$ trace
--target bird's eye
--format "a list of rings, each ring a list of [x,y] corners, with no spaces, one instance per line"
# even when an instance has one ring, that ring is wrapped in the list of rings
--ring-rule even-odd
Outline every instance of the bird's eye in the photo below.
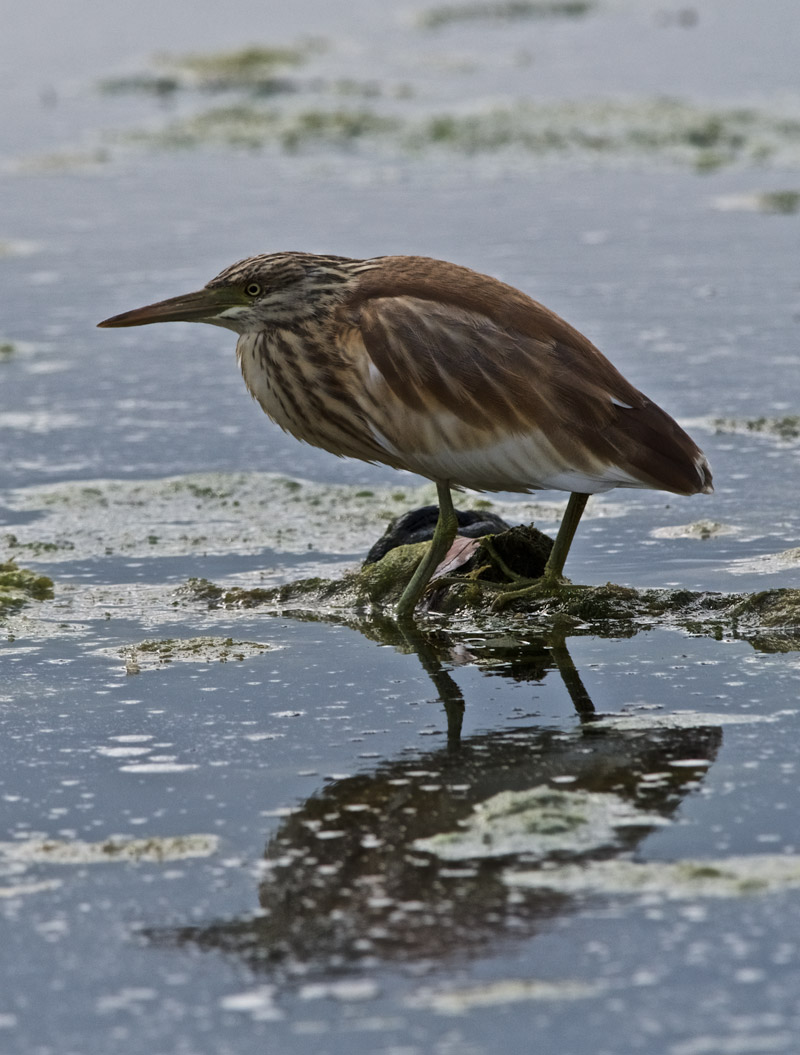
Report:
[[[260,284],[256,282],[249,282],[245,288],[245,292],[248,296],[252,297],[256,297],[260,295],[262,291],[262,288]]]

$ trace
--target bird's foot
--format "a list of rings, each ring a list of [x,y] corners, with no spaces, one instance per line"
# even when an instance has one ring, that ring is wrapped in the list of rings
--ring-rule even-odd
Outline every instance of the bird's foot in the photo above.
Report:
[[[559,597],[567,592],[580,590],[584,587],[574,585],[570,580],[561,576],[544,575],[539,578],[531,580],[518,577],[511,584],[493,584],[497,592],[491,603],[491,610],[500,611],[522,598],[532,600],[540,600]]]
[[[509,581],[505,583],[485,583],[497,592],[491,604],[492,610],[499,611],[520,598],[541,599],[557,596],[573,586],[570,580],[560,575],[544,573],[541,577],[532,578],[516,573],[500,556],[492,542],[491,537],[482,539],[483,549],[493,565]]]

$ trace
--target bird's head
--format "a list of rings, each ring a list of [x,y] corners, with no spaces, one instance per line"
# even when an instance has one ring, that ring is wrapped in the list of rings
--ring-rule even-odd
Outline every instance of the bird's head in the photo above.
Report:
[[[101,328],[141,326],[153,323],[177,321],[202,322],[224,327],[240,334],[281,325],[293,325],[320,312],[329,301],[339,299],[337,294],[350,277],[347,258],[287,252],[248,258],[226,268],[199,291],[180,295],[114,316],[99,323]]]

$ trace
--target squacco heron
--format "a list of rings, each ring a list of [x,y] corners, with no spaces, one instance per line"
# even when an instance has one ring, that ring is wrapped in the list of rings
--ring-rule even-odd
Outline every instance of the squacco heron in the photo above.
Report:
[[[229,266],[202,289],[108,318],[100,327],[123,327],[173,321],[204,322],[237,332],[236,354],[247,388],[266,413],[282,428],[301,440],[336,454],[410,471],[432,480],[438,489],[439,515],[433,540],[397,603],[397,618],[409,619],[434,572],[448,550],[457,530],[450,488],[519,492],[553,488],[571,493],[543,578],[544,588],[561,583],[565,560],[589,495],[619,487],[658,489],[682,495],[712,492],[712,476],[704,453],[668,414],[629,383],[587,338],[546,307],[503,282],[449,262],[420,257],[388,256],[362,260],[297,252],[282,252],[251,257]]]

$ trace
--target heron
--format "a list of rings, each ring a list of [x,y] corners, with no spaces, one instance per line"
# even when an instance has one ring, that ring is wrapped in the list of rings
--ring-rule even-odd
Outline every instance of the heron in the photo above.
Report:
[[[252,256],[225,268],[203,288],[113,316],[97,324],[101,327],[127,327],[174,321],[203,322],[238,333],[236,356],[248,391],[274,422],[298,439],[338,455],[409,471],[435,482],[440,509],[432,540],[401,595],[395,612],[399,620],[412,619],[416,606],[455,538],[457,524],[451,489],[523,493],[554,489],[570,494],[540,585],[545,591],[568,582],[563,575],[565,561],[589,496],[619,487],[654,489],[687,496],[714,490],[707,457],[671,416],[632,385],[588,339],[557,314],[513,286],[460,265],[422,256],[385,256],[363,259],[289,251]]]

